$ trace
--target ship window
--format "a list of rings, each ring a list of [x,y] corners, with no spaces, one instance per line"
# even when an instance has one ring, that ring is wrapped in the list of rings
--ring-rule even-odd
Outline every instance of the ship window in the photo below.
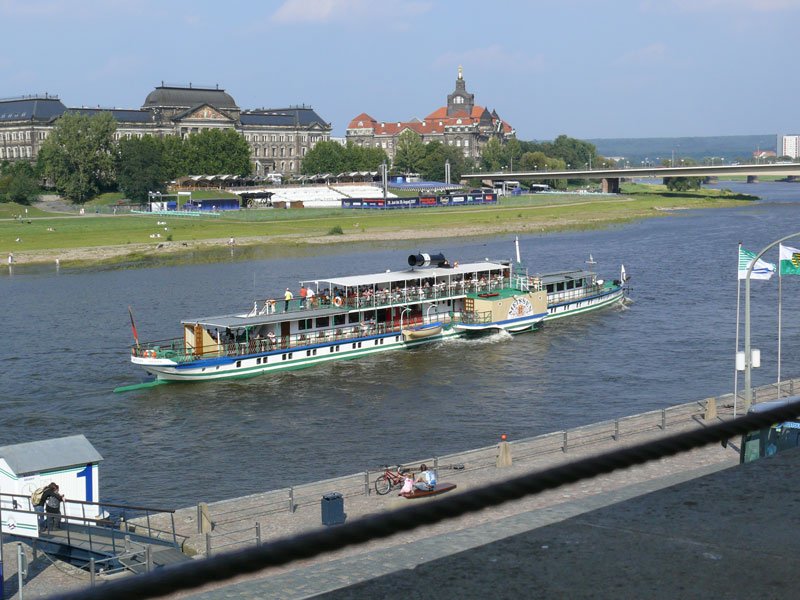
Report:
[[[575,281],[575,286],[576,288],[581,287],[585,284],[584,283],[583,279],[582,279]]]
[[[328,317],[322,317],[316,319],[316,327],[328,327],[330,322],[330,318]]]
[[[382,337],[380,340],[380,344],[382,345],[384,344],[384,340]]]
[[[334,315],[334,325],[338,326],[339,325],[344,325],[346,321],[346,315],[342,314],[338,314],[340,315]]]
[[[574,288],[574,281],[572,280],[566,282],[566,289],[569,290]]]
[[[285,361],[287,359],[287,355],[286,354],[282,354],[280,359]]]
[[[241,366],[241,360],[240,360],[236,362],[236,368],[240,368]]]
[[[379,340],[377,339],[374,340],[374,345],[378,345],[379,344]]]
[[[399,341],[399,337],[401,336],[395,336],[395,341],[397,342]]]
[[[298,322],[298,328],[299,330],[303,330],[312,328],[312,319],[300,319]]]
[[[292,359],[293,357],[293,353],[290,352],[288,355],[288,359]]]
[[[340,350],[340,345],[337,345],[336,347],[336,351],[339,352]]]
[[[356,349],[357,345],[356,343],[353,343],[352,346],[353,349]]]
[[[548,284],[546,287],[548,293],[553,293],[554,289],[554,288],[553,284]]]
[[[358,342],[357,344],[358,348],[361,348],[362,346],[362,342]]]
[[[358,323],[360,320],[360,313],[356,312],[354,313],[350,313],[349,316],[349,322],[352,323]]]
[[[256,363],[257,365],[261,364],[261,359],[260,357],[256,359]]]
[[[306,353],[306,355],[307,357],[312,355],[312,354],[311,350],[307,350]]]
[[[335,347],[333,346],[332,345],[329,349],[329,353],[333,353],[335,351]]]
[[[564,289],[564,282],[558,282],[556,285],[556,290],[559,291],[563,291]]]

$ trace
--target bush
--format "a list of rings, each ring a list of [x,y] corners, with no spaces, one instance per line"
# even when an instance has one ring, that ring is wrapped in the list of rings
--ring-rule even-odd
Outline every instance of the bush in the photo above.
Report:
[[[333,227],[328,231],[327,235],[343,235],[344,233],[342,227],[339,225],[337,225]]]

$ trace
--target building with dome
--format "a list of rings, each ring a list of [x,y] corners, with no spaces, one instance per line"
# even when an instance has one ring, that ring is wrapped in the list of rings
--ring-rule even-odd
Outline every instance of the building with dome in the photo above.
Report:
[[[515,130],[496,113],[474,103],[474,94],[467,92],[462,69],[459,67],[454,91],[447,96],[447,105],[437,109],[421,120],[416,118],[408,121],[379,121],[365,113],[361,113],[352,120],[348,126],[346,134],[346,140],[362,146],[383,148],[392,160],[395,156],[397,141],[402,132],[409,129],[414,131],[420,135],[424,143],[435,141],[460,148],[467,159],[477,160],[481,155],[482,148],[493,136],[504,142],[515,135]]]
[[[163,83],[149,93],[141,109],[118,109],[79,107],[67,108],[57,96],[46,94],[0,100],[0,161],[36,160],[39,149],[59,117],[67,111],[90,115],[102,112],[110,112],[117,122],[116,138],[130,137],[177,135],[184,137],[206,129],[234,129],[244,136],[251,149],[251,161],[256,175],[279,173],[285,175],[299,174],[303,157],[317,142],[330,139],[331,125],[323,120],[312,108],[304,105],[285,108],[261,108],[241,110],[231,95],[218,87],[207,87],[167,85]]]

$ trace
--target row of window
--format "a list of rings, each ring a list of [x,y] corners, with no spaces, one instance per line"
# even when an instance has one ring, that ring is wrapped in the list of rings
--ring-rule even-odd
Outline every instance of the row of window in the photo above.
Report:
[[[328,346],[328,354],[341,352],[341,344]],[[263,357],[257,357],[255,363],[257,365],[268,364],[269,359],[268,355]],[[281,361],[293,360],[294,352],[280,354]],[[318,348],[313,348],[305,351],[305,356],[310,357],[317,356]],[[364,342],[359,341],[349,344],[352,350],[361,349]],[[385,338],[373,339],[373,346],[384,345]],[[243,360],[236,360],[236,368],[242,368]],[[400,337],[396,335],[394,341],[398,342]],[[219,365],[215,370],[219,370]],[[206,370],[205,366],[202,371]]]
[[[32,133],[29,129],[24,131],[14,131],[0,132],[0,141],[4,141],[8,142],[13,141],[21,141],[25,140],[30,141],[32,138]],[[46,138],[49,133],[45,131],[34,132],[34,139],[42,140]]]
[[[30,146],[20,147],[0,147],[0,160],[4,159],[21,158],[32,158],[32,149]]]

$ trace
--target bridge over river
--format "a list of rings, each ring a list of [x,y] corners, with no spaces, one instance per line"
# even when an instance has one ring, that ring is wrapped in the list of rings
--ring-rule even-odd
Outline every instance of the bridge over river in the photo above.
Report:
[[[775,175],[790,178],[800,176],[800,163],[783,163],[777,164],[689,166],[651,166],[639,168],[585,169],[519,171],[484,173],[468,173],[461,176],[462,181],[478,180],[492,186],[494,182],[512,179],[544,180],[563,179],[584,179],[601,180],[604,193],[618,193],[620,179],[682,177],[724,178],[732,176],[746,176],[748,182],[756,182],[761,175]]]

